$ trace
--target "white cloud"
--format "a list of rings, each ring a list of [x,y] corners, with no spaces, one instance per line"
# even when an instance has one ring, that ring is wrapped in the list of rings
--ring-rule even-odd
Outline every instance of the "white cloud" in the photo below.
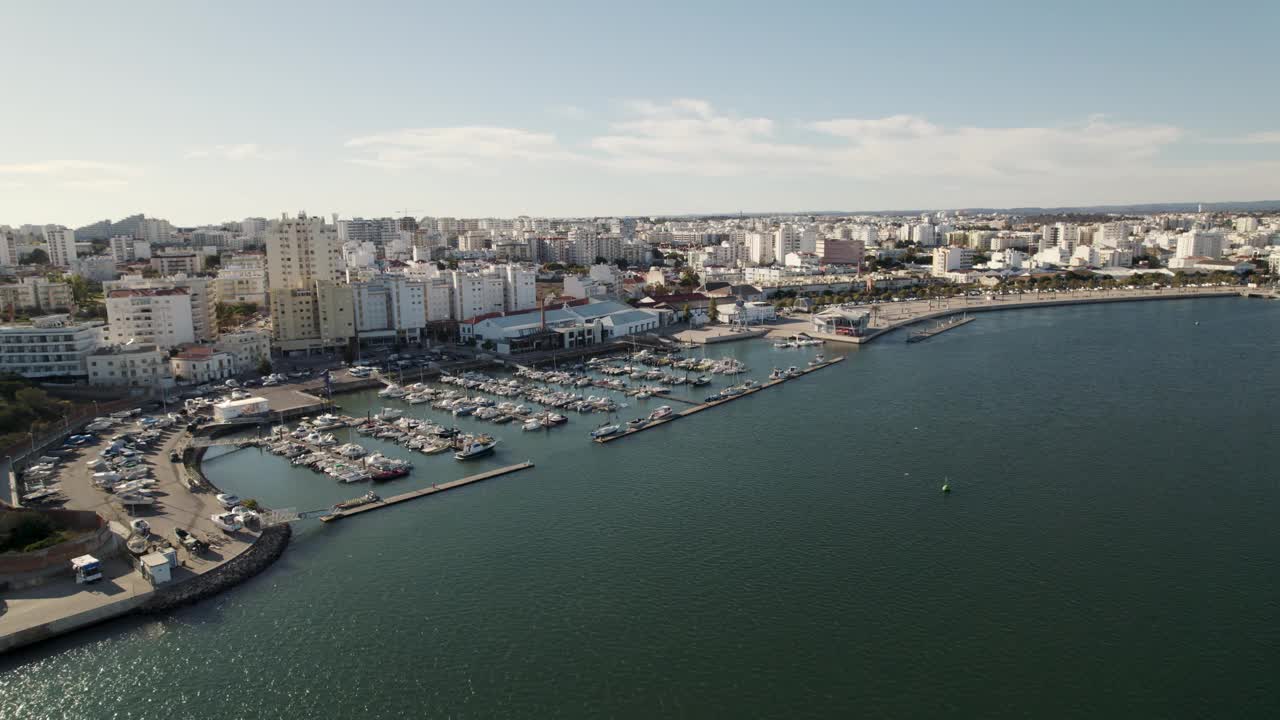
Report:
[[[547,110],[552,114],[569,119],[582,119],[588,117],[588,112],[583,108],[579,106],[570,104],[553,105]]]
[[[240,143],[238,144],[227,144],[193,148],[182,155],[184,159],[219,159],[236,161],[243,160],[265,159],[267,155],[257,143]]]
[[[572,159],[571,154],[565,151],[553,135],[514,128],[478,126],[404,129],[356,138],[346,141],[346,146],[362,151],[363,155],[352,160],[357,163],[389,169],[404,169],[423,166],[446,170],[481,169],[506,161],[535,162]]]
[[[1270,144],[1280,144],[1280,131],[1262,131],[1243,135],[1245,136],[1214,139],[1213,142],[1221,144],[1240,144],[1247,145]]]
[[[140,169],[128,165],[84,160],[50,160],[33,162],[0,164],[0,187],[7,189],[17,189],[52,184],[70,188],[93,190],[120,188],[128,185],[129,181],[140,174]]]
[[[627,104],[627,109],[637,117],[614,123],[609,134],[591,139],[589,146],[599,153],[597,159],[613,167],[629,170],[723,176],[742,173],[762,164],[783,163],[810,163],[816,159],[816,148],[777,142],[774,121],[767,118],[736,117],[717,113],[709,102],[691,99],[678,99],[666,104],[657,104],[647,101],[635,101]]]

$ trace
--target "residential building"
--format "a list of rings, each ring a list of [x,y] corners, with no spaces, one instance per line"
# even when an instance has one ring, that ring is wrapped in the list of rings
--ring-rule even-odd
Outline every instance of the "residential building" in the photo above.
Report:
[[[70,284],[50,281],[41,276],[28,276],[13,284],[0,284],[0,311],[4,312],[21,310],[45,313],[70,310],[74,304],[73,295]]]
[[[266,272],[264,269],[249,269],[224,267],[219,269],[217,275],[212,281],[212,295],[217,303],[252,303],[266,309],[268,296]]]
[[[770,265],[775,261],[774,246],[774,238],[769,234],[762,232],[751,232],[746,234],[747,258],[753,265]]]
[[[942,276],[948,273],[968,270],[972,268],[973,251],[968,248],[952,247],[934,248],[932,255],[933,260],[931,274],[935,276]]]
[[[361,344],[385,345],[420,344],[426,324],[426,298],[425,283],[400,275],[379,274],[370,279],[351,284],[353,296],[356,335]]]
[[[52,315],[33,318],[30,324],[14,325],[0,325],[0,375],[16,375],[34,379],[43,378],[84,376],[86,372],[85,358],[100,345],[102,323],[98,322],[76,323],[66,315]]]
[[[270,359],[270,337],[267,332],[256,330],[238,330],[221,333],[211,346],[217,351],[230,354],[234,372],[238,374],[255,370],[262,361]]]
[[[802,249],[801,245],[802,241],[800,229],[796,226],[791,224],[783,224],[774,232],[773,257],[776,261],[785,258],[787,254],[794,252],[800,252]]]
[[[18,265],[20,258],[18,248],[18,233],[6,226],[0,226],[0,267],[10,267]]]
[[[268,292],[273,324],[273,341],[284,353],[309,352],[346,345],[356,335],[353,292],[349,286],[339,284],[344,278],[344,266],[338,229],[320,217],[310,217],[301,212],[295,219],[284,216],[270,224],[266,232]]]
[[[115,345],[98,348],[89,353],[86,359],[87,378],[90,385],[101,386],[155,387],[169,384],[171,380],[166,352],[151,343],[132,343],[125,345]]]
[[[75,240],[75,231],[66,227],[55,225],[48,225],[43,228],[44,239],[47,246],[51,265],[62,267],[70,267],[77,255]]]
[[[162,275],[186,274],[193,275],[201,271],[203,267],[203,257],[201,253],[193,252],[170,252],[153,254],[150,260],[152,268]]]
[[[860,265],[864,259],[865,247],[862,240],[850,240],[818,239],[815,254],[820,258],[823,263],[832,264]]]
[[[1223,255],[1224,239],[1222,233],[1203,230],[1193,230],[1178,237],[1175,258],[1181,259],[1195,257],[1202,257],[1212,259],[1218,259]]]
[[[72,274],[97,282],[102,282],[116,279],[120,275],[113,257],[109,255],[91,255],[78,257],[72,266]]]
[[[158,278],[146,278],[140,275],[126,275],[117,280],[103,282],[104,291],[108,293],[114,290],[129,289],[162,289],[179,288],[186,291],[191,310],[192,327],[196,341],[212,341],[218,334],[216,311],[215,283],[207,277],[192,277],[182,273]]]
[[[154,344],[164,350],[186,343],[192,343],[196,340],[192,319],[190,296],[184,288],[169,287],[165,288],[130,288],[107,291],[106,304],[108,319],[107,333],[104,339],[107,344],[118,345],[129,343]]]

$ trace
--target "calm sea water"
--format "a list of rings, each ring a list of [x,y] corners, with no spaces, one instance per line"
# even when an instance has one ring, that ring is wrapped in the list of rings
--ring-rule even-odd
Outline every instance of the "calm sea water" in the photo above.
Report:
[[[474,465],[414,454],[414,476],[379,488],[384,494],[529,458],[535,469],[330,526],[302,523],[288,552],[274,568],[230,593],[163,619],[117,623],[0,659],[0,718],[302,717],[1091,717],[1275,717],[1280,714],[1280,537],[1275,403],[1280,396],[1280,303],[1224,298],[995,313],[916,346],[895,335],[848,353],[848,361],[791,383],[604,447],[587,442],[594,415],[547,434],[502,427],[499,456]],[[305,511],[363,492],[250,450],[208,461],[207,472],[226,490]],[[813,354],[749,341],[712,350],[744,358],[756,378]],[[343,409],[355,413],[396,402],[346,396]]]

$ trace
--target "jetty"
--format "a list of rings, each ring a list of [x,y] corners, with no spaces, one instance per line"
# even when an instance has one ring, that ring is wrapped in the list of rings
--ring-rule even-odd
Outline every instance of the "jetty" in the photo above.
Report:
[[[620,433],[595,439],[596,443],[605,444],[631,436],[635,434],[661,426],[677,420],[754,394],[839,363],[846,359],[842,356],[797,370],[796,375],[770,380],[762,383],[739,394],[708,402],[694,403],[692,407],[637,428],[630,428]]]
[[[377,510],[401,503],[454,489],[489,479],[509,474],[534,467],[533,462],[523,462],[470,476],[393,496],[351,508],[335,511],[320,517],[321,522],[332,522],[343,518]]]
[[[920,342],[952,329],[959,327],[973,321],[975,318],[967,315],[955,316],[948,319],[940,321],[931,328],[924,330],[913,332],[908,336],[906,342],[911,343]]]

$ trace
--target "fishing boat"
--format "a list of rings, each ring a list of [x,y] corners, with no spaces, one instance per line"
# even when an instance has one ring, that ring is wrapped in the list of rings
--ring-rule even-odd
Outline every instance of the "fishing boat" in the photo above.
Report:
[[[464,461],[488,455],[494,451],[498,441],[494,439],[484,441],[474,440],[465,444],[462,449],[454,454],[456,460]]]

